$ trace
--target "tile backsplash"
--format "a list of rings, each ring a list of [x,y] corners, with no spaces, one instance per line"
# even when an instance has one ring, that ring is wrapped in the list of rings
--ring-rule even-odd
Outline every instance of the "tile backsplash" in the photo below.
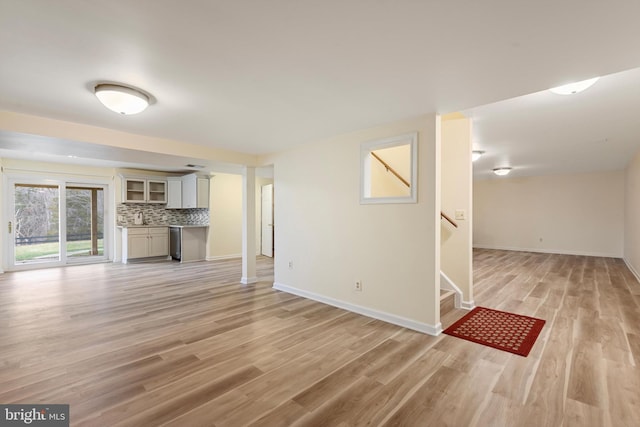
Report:
[[[209,225],[209,209],[205,208],[177,209],[165,209],[164,205],[158,205],[142,203],[138,204],[126,203],[128,204],[118,204],[116,210],[116,219],[122,216],[124,221],[116,221],[118,226],[134,225],[134,219],[137,212],[142,212],[145,224],[152,225],[167,225],[171,224],[192,225]]]

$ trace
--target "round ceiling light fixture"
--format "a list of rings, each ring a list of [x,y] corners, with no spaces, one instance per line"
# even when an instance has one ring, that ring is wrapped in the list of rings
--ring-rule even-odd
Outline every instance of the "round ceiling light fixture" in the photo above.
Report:
[[[598,81],[599,77],[594,78],[574,83],[571,83],[549,89],[552,93],[562,95],[569,95],[578,93],[584,91],[590,87]]]
[[[508,174],[509,174],[512,169],[511,167],[501,167],[499,168],[494,168],[493,170],[494,174],[498,175],[499,176],[504,176]]]
[[[96,96],[105,107],[117,113],[124,115],[130,115],[139,113],[145,110],[149,104],[149,96],[139,90],[129,87],[117,84],[105,84],[96,85],[94,91]]]

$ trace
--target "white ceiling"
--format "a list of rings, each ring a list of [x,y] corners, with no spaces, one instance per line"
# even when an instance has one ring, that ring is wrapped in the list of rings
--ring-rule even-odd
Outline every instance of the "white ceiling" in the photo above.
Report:
[[[601,77],[595,85],[583,92],[572,95],[557,95],[547,90],[463,111],[466,116],[472,118],[474,149],[484,151],[484,155],[474,163],[474,178],[498,178],[491,172],[494,167],[513,167],[509,177],[553,174],[621,170],[640,148],[640,68],[632,70]]]
[[[168,0],[121,0],[99,1],[77,0],[0,0],[0,110],[19,112],[255,154],[267,153],[374,125],[431,112],[471,111],[477,120],[478,144],[489,152],[493,143],[514,167],[541,167],[546,174],[550,171],[549,159],[530,147],[510,156],[508,152],[519,138],[506,139],[504,128],[515,127],[520,118],[528,134],[536,124],[514,114],[501,131],[483,131],[483,122],[492,123],[491,111],[471,108],[534,92],[568,82],[639,67],[640,1],[602,2],[578,0],[525,2],[505,0],[479,2],[398,0],[268,0],[193,0],[180,2]],[[104,109],[91,93],[97,81],[123,82],[150,92],[157,100],[146,112],[135,116],[121,116]],[[617,145],[622,135],[590,121],[592,126],[573,137],[574,126],[565,126],[555,157],[566,151],[575,156],[573,148],[606,139]],[[546,109],[538,109],[536,114],[559,120]],[[13,150],[0,137],[0,146],[8,156]],[[549,135],[539,134],[534,144],[550,141]],[[484,158],[487,168],[498,154]],[[606,86],[604,78],[592,90]],[[632,114],[625,109],[616,118]]]

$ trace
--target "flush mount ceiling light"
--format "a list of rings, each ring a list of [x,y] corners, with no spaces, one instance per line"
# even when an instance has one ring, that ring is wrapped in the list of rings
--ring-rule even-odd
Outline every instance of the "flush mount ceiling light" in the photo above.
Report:
[[[587,89],[597,82],[599,76],[594,78],[578,82],[572,83],[549,89],[552,93],[562,95],[569,95],[578,93],[583,91]]]
[[[102,104],[109,109],[117,113],[125,115],[130,115],[139,113],[145,110],[149,104],[149,96],[139,90],[120,85],[112,84],[98,84],[95,88],[95,94]]]
[[[473,150],[472,153],[472,162],[474,162],[480,158],[485,152],[483,151],[477,150]]]
[[[503,176],[509,174],[512,169],[511,167],[500,167],[502,168],[497,168],[493,169],[494,174],[498,175],[499,176]]]

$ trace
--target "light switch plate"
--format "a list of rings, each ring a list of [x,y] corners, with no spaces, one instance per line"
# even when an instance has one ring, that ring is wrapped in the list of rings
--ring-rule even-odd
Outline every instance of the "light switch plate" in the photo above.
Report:
[[[466,214],[465,210],[455,210],[455,219],[458,220],[465,220],[466,218]]]

